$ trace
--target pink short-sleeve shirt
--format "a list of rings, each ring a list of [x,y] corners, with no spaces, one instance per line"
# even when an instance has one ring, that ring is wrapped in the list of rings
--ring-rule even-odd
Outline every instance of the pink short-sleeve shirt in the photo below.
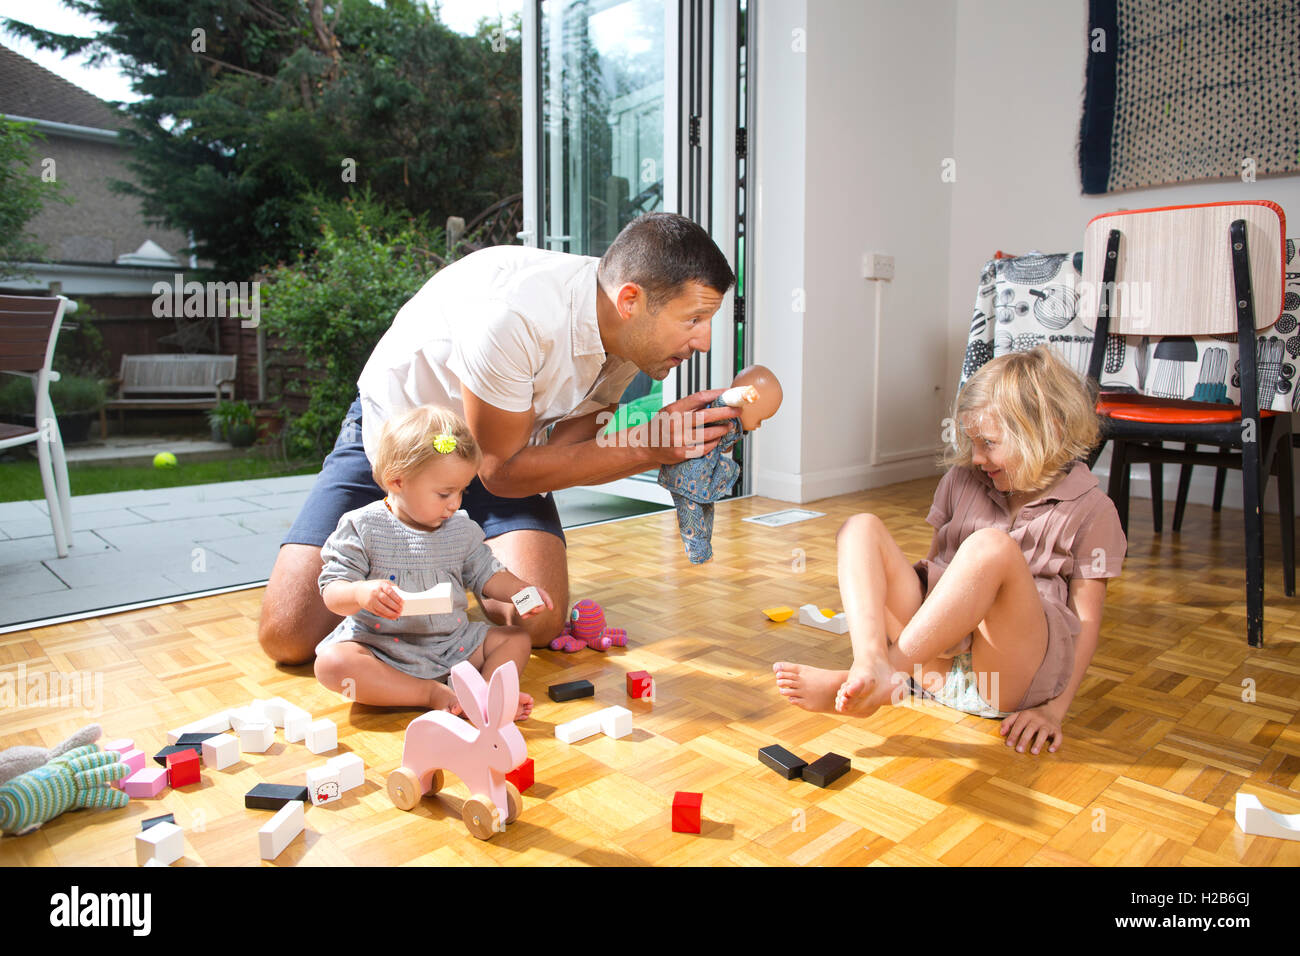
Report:
[[[1064,476],[1037,498],[1025,504],[1012,520],[1007,500],[981,468],[954,466],[940,480],[926,521],[936,529],[928,557],[915,563],[928,595],[962,543],[974,531],[992,526],[1004,531],[1020,546],[1042,601],[1048,625],[1048,645],[1045,658],[1017,710],[1036,706],[1059,695],[1068,683],[1073,669],[1075,641],[1082,625],[1068,603],[1069,582],[1073,577],[1106,578],[1119,576],[1128,545],[1115,508],[1086,464],[1077,460],[1067,464]]]

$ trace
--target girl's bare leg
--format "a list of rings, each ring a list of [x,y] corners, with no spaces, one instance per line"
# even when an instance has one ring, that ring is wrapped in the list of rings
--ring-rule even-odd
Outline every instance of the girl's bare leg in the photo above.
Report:
[[[499,667],[507,661],[514,661],[520,677],[530,656],[532,646],[529,632],[521,627],[503,626],[489,628],[484,640],[468,659],[487,679]],[[530,715],[534,705],[534,698],[521,691],[515,721],[524,720]]]
[[[846,521],[837,535],[839,589],[845,609],[854,656],[851,670],[831,670],[784,662],[774,665],[779,691],[793,704],[814,711],[834,711],[838,692],[848,682],[858,697],[875,687],[891,688],[894,672],[888,658],[889,646],[921,605],[923,596],[917,572],[893,539],[883,521],[873,514],[857,514]]]
[[[422,707],[429,710],[450,710],[457,699],[455,693],[445,684],[436,680],[417,678],[398,670],[375,657],[366,646],[352,641],[343,641],[324,648],[316,657],[315,673],[319,681],[330,690],[341,693],[359,703],[378,706],[403,706]]]

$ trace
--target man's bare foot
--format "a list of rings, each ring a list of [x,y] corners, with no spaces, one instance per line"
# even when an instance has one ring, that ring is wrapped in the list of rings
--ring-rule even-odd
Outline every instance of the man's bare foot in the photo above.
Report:
[[[893,702],[895,690],[906,675],[896,671],[888,660],[880,660],[864,665],[851,668],[844,683],[837,690],[834,707],[837,712],[852,716],[866,717],[874,713],[880,706]]]
[[[848,671],[833,671],[794,663],[776,662],[773,667],[779,692],[793,705],[815,712],[834,712],[837,692],[848,676]]]
[[[534,699],[528,693],[520,692],[518,709],[514,719],[516,722],[526,720],[530,715],[534,706]]]

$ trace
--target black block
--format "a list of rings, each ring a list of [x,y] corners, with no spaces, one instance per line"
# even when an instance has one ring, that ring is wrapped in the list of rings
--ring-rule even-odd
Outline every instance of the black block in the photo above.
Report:
[[[824,789],[840,777],[847,773],[851,766],[850,759],[834,753],[829,753],[803,768],[802,779]]]
[[[145,819],[141,821],[141,831],[149,829],[153,825],[164,822],[175,824],[174,814],[168,813],[156,817]]]
[[[218,736],[218,733],[187,733],[181,735],[178,739],[176,746],[180,747],[197,745],[200,749],[200,756],[202,756],[201,749],[201,745],[206,740]]]
[[[759,750],[758,754],[760,761],[788,780],[800,777],[807,763],[789,751],[778,745],[774,744]]]
[[[200,743],[189,743],[184,745],[178,744],[174,745],[170,745],[164,748],[155,755],[153,759],[161,766],[166,766],[166,757],[170,754],[187,750],[192,750],[202,759],[202,747]]]
[[[562,702],[594,696],[594,685],[585,679],[548,686],[548,695],[553,701]]]
[[[278,810],[290,801],[298,800],[304,802],[310,800],[307,786],[267,784],[263,783],[256,786],[245,795],[245,807],[251,809]]]

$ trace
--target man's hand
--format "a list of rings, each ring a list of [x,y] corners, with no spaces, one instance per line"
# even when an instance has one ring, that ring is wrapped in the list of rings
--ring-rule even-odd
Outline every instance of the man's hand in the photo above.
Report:
[[[1050,740],[1049,753],[1058,750],[1063,740],[1061,727],[1063,716],[1061,709],[1054,699],[1036,707],[1013,713],[1004,719],[999,728],[1001,734],[1006,737],[1007,746],[1015,746],[1018,752],[1023,753],[1026,747],[1032,743],[1031,752],[1038,755],[1043,744]]]
[[[740,409],[732,407],[707,408],[726,389],[715,389],[695,393],[664,407],[649,423],[629,430],[628,444],[642,443],[640,447],[651,448],[651,457],[655,464],[673,464],[709,454],[729,431],[724,420],[739,417]]]

